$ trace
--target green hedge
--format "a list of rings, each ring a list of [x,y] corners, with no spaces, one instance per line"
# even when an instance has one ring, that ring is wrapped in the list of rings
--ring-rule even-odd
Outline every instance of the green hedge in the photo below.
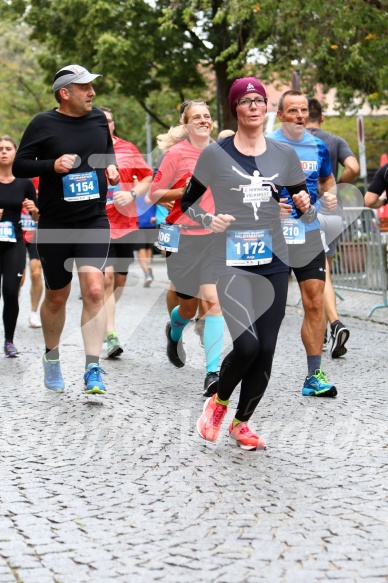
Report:
[[[364,122],[366,157],[368,174],[376,170],[380,165],[380,158],[383,153],[388,153],[388,116],[364,116]],[[327,117],[320,128],[340,136],[346,140],[357,157],[358,157],[357,116],[337,117]]]

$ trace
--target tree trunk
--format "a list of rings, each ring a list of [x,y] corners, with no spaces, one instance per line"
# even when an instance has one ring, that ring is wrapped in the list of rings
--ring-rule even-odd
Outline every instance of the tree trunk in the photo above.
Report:
[[[214,67],[216,76],[217,100],[217,108],[220,114],[218,121],[219,126],[218,131],[225,129],[237,130],[237,121],[231,113],[228,97],[229,91],[233,81],[227,78],[227,63],[220,62],[222,63],[216,63]]]

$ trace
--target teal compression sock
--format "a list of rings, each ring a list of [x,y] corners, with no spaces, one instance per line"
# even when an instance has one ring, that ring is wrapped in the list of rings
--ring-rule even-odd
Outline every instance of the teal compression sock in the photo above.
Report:
[[[223,316],[205,316],[204,337],[204,346],[206,362],[206,369],[207,373],[212,372],[216,372],[218,369],[223,344],[224,334],[224,320]]]
[[[172,310],[170,319],[171,325],[171,337],[174,342],[178,342],[182,335],[183,331],[185,327],[190,321],[182,318],[179,314],[179,305]]]

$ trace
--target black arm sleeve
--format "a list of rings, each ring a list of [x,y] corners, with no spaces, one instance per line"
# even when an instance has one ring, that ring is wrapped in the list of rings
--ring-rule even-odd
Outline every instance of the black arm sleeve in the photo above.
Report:
[[[180,204],[182,212],[186,213],[188,211],[189,218],[200,224],[202,223],[202,219],[206,212],[197,202],[202,196],[206,190],[206,186],[202,185],[195,177],[191,177],[190,181],[181,199],[181,203]]]
[[[295,195],[293,194],[297,194],[301,191],[304,190],[309,193],[306,183],[307,182],[302,182],[302,183],[295,185],[290,186],[286,185],[286,187],[291,196]]]

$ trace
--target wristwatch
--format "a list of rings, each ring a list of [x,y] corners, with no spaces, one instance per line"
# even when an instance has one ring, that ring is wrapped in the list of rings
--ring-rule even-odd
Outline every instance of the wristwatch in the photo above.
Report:
[[[136,201],[137,195],[136,191],[132,189],[130,192],[133,198],[134,201],[135,199]]]
[[[300,218],[303,223],[308,224],[312,223],[317,217],[317,213],[316,209],[312,204],[305,213],[304,212]]]
[[[215,217],[212,215],[204,215],[202,219],[202,223],[205,228],[209,230],[211,230],[211,227],[210,227],[212,220]]]

